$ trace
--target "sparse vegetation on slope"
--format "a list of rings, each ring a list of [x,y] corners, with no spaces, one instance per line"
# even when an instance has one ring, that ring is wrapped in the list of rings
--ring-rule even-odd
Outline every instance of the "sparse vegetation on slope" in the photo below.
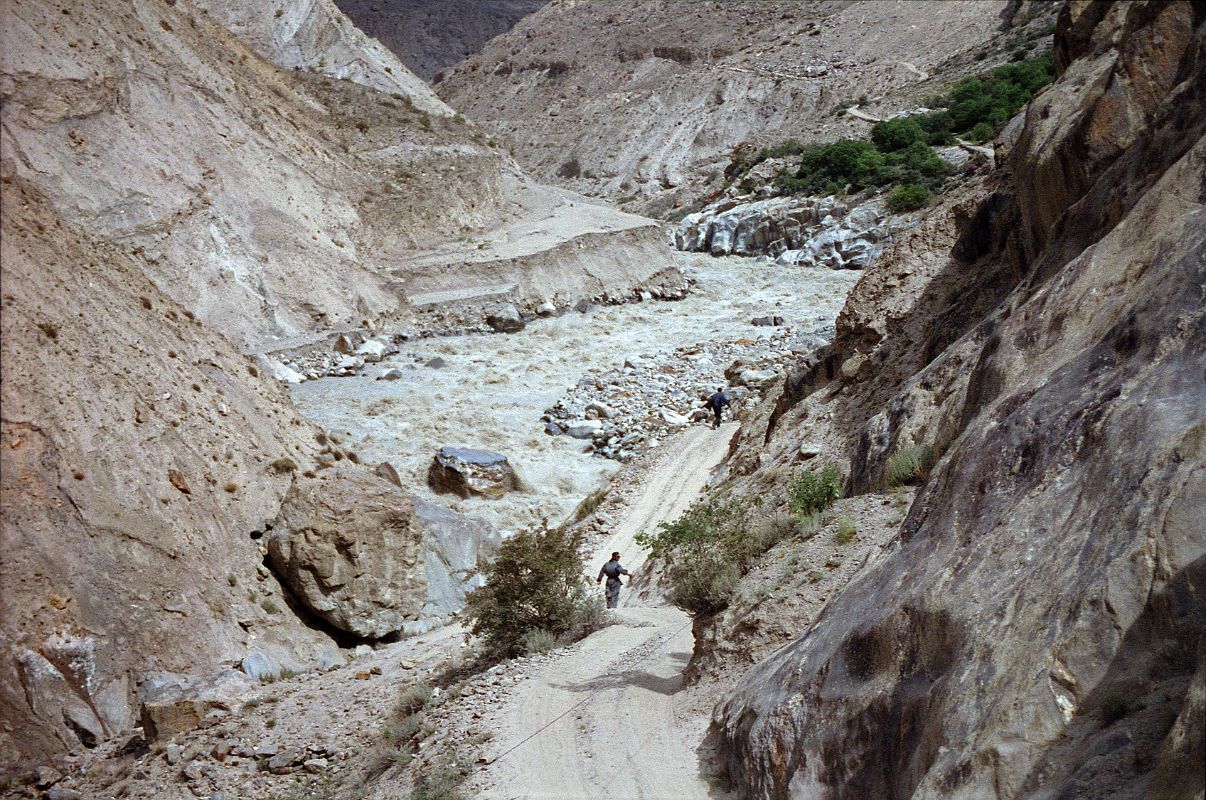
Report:
[[[778,194],[838,194],[892,187],[886,203],[894,213],[918,210],[944,189],[954,169],[935,152],[934,147],[954,144],[960,136],[978,143],[990,140],[1054,75],[1053,57],[1048,53],[1030,60],[1001,66],[983,75],[969,77],[956,83],[949,92],[930,101],[938,109],[924,114],[885,120],[874,124],[868,139],[841,139],[834,142],[804,146],[792,139],[748,157],[737,147],[724,175],[733,182],[767,159],[799,154],[801,158],[795,167],[781,170],[773,181]],[[755,191],[757,182],[745,177],[741,185],[744,191]]]
[[[694,614],[711,614],[726,608],[739,579],[751,570],[760,556],[790,536],[816,532],[818,514],[841,496],[842,475],[836,465],[830,465],[818,472],[802,471],[791,480],[787,505],[791,514],[762,513],[747,497],[711,498],[695,503],[677,521],[662,524],[655,533],[638,535],[637,542],[665,564],[671,587],[670,598],[674,604]]]
[[[550,636],[559,645],[575,641],[600,626],[603,612],[583,579],[583,560],[579,537],[567,529],[542,527],[518,533],[502,544],[497,557],[485,571],[485,584],[467,597],[466,613],[471,632],[483,639],[488,655],[497,659],[520,655],[531,649],[549,649]]]

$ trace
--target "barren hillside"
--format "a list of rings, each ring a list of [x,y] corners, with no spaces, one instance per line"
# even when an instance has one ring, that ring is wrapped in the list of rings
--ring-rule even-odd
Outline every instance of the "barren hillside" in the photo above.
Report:
[[[527,180],[490,138],[454,115],[388,52],[364,38],[330,3],[289,3],[273,16],[251,15],[243,4],[214,1],[196,4],[96,3],[67,7],[44,1],[14,5],[6,16],[3,47],[4,155],[17,174],[40,183],[49,201],[69,219],[122,246],[170,296],[245,347],[269,348],[311,334],[378,323],[400,330],[413,325],[408,268],[416,252],[440,244],[453,262],[470,257],[474,266],[456,281],[507,286],[527,273],[528,259],[582,235],[589,255],[602,246],[591,237],[599,230],[634,229],[615,249],[661,241],[645,221],[588,205],[543,239],[526,234],[544,228],[543,219],[576,202],[573,196],[547,194]],[[626,288],[669,266],[645,250],[642,274],[611,275],[601,263],[592,275],[564,270],[560,291],[593,294],[604,284]],[[513,248],[495,258],[496,231],[521,214],[529,227],[504,231]],[[529,286],[503,299],[539,303],[543,298]]]
[[[666,194],[665,206],[677,195],[703,193],[709,172],[723,170],[732,149],[740,143],[769,144],[789,138],[818,142],[867,131],[867,123],[843,111],[852,105],[879,116],[915,106],[954,78],[1007,59],[1012,49],[1048,28],[1053,8],[1047,4],[988,1],[921,3],[892,0],[801,2],[794,0],[698,2],[691,0],[589,1],[555,0],[442,76],[436,90],[453,106],[499,135],[527,168],[548,181],[612,197]]]
[[[255,352],[363,326],[410,334],[439,325],[443,310],[455,307],[459,324],[479,323],[490,302],[527,306],[678,280],[657,227],[564,190],[536,185],[482,133],[458,117],[384,49],[363,37],[330,2],[289,2],[267,15],[238,2],[35,2],[6,4],[2,30],[3,322],[3,669],[0,673],[0,759],[6,773],[15,764],[98,743],[134,726],[146,693],[214,678],[218,669],[242,666],[251,678],[344,662],[338,647],[397,635],[424,614],[449,614],[463,577],[495,539],[484,526],[412,498],[301,416]]]
[[[429,80],[439,72],[476,52],[490,39],[509,30],[518,20],[542,6],[547,0],[391,0],[339,0],[340,8],[360,29],[386,46],[419,77]]]

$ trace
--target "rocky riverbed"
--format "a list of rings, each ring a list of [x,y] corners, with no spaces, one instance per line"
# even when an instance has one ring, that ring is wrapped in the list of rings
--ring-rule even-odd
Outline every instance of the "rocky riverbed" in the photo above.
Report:
[[[745,259],[682,253],[675,257],[694,285],[686,299],[599,306],[532,321],[515,333],[452,336],[394,343],[377,360],[363,360],[343,376],[321,376],[289,387],[301,411],[333,433],[365,463],[389,461],[418,496],[436,500],[425,484],[433,457],[441,446],[481,448],[505,455],[518,474],[518,488],[499,498],[439,496],[438,502],[486,520],[506,532],[544,519],[560,520],[615,473],[620,464],[698,417],[703,395],[719,385],[733,385],[735,411],[773,377],[783,362],[829,338],[836,315],[859,272],[786,267]],[[585,439],[565,435],[576,420],[587,421]]]

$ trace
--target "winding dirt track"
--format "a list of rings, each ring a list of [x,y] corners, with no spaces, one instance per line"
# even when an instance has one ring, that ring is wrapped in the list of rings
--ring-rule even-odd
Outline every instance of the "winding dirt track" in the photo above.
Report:
[[[491,764],[474,779],[475,796],[502,799],[557,798],[706,798],[714,796],[698,772],[695,749],[707,719],[677,715],[676,697],[693,644],[690,618],[678,608],[630,606],[623,601],[616,613],[620,623],[599,631],[548,664],[505,699],[492,720]],[[640,531],[651,531],[661,522],[674,519],[696,498],[714,467],[722,461],[737,425],[729,422],[716,431],[696,425],[666,444],[667,454],[647,480],[642,493],[588,567],[594,574],[614,549],[622,552],[625,566],[635,572],[645,559],[632,540]]]

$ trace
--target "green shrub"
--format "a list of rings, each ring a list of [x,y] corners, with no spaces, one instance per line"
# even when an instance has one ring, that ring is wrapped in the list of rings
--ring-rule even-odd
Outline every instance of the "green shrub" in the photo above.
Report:
[[[987,122],[978,122],[971,130],[968,137],[973,143],[983,143],[992,139],[996,132],[994,126]]]
[[[902,150],[885,156],[885,162],[888,166],[888,174],[893,181],[904,183],[916,183],[935,189],[951,170],[949,164],[939,156],[932,148],[921,141],[917,141]]]
[[[1054,64],[1052,55],[1048,53],[1038,57],[1001,66],[984,75],[970,77],[958,82],[944,98],[944,104],[952,118],[952,129],[957,132],[968,132],[978,124],[987,122],[996,132],[1028,102],[1035,93],[1054,79]]]
[[[566,643],[561,637],[542,629],[531,629],[526,632],[522,638],[523,653],[528,654],[537,654],[546,653],[561,647]]]
[[[924,206],[932,199],[933,195],[929,189],[917,184],[907,184],[895,187],[887,199],[887,206],[893,213],[901,213],[915,210]]]
[[[845,545],[851,543],[857,539],[857,529],[855,523],[848,517],[842,517],[838,523],[837,529],[833,538],[834,542],[839,545]]]
[[[828,464],[820,472],[802,471],[795,474],[790,480],[788,489],[789,493],[788,502],[790,511],[799,518],[821,512],[842,496],[842,474],[837,464]]]
[[[895,119],[887,120],[874,124],[871,133],[871,138],[876,147],[882,152],[887,153],[903,149],[917,142],[925,143],[926,139],[926,132],[918,120],[912,117],[903,117]]]
[[[909,445],[902,448],[888,458],[885,468],[885,482],[890,489],[898,486],[921,483],[927,476],[934,459],[933,449],[920,445]]]
[[[694,614],[710,614],[725,607],[738,581],[764,549],[762,539],[750,534],[752,524],[750,503],[742,498],[721,499],[711,498],[694,503],[677,521],[661,524],[655,534],[641,533],[637,538],[638,544],[649,549],[652,557],[663,560],[671,588],[670,599],[676,605]]]
[[[926,142],[931,145],[945,145],[954,144],[955,140],[952,130],[954,124],[953,119],[947,110],[940,110],[921,115],[916,118],[919,124],[926,134]]]
[[[466,599],[466,621],[473,634],[483,638],[488,655],[497,658],[513,657],[524,652],[524,635],[537,629],[572,642],[597,628],[602,617],[597,598],[588,588],[583,577],[583,561],[578,537],[566,529],[542,527],[516,534],[502,544],[497,557],[485,571],[485,584],[471,593]]]

